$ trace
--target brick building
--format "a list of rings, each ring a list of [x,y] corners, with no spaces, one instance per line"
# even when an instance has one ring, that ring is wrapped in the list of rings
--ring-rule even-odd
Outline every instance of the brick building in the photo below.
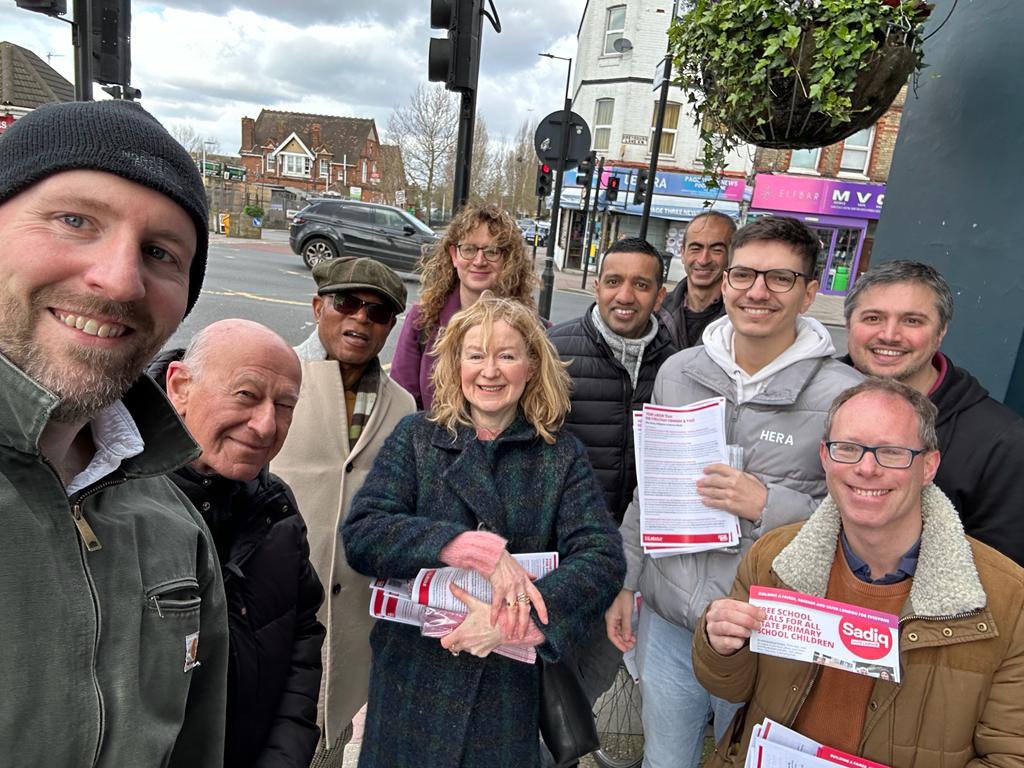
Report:
[[[382,150],[374,120],[368,119],[317,115],[263,109],[257,118],[242,117],[240,153],[249,182],[280,185],[308,195],[333,193],[374,202],[384,202]]]

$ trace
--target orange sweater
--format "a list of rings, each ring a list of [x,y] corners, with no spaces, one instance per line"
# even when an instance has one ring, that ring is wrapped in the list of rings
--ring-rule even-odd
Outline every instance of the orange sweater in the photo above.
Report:
[[[873,677],[831,667],[824,667],[795,721],[794,728],[809,738],[851,754],[857,754],[869,700],[875,681]],[[830,575],[827,591],[827,598],[897,615],[906,601],[912,585],[912,578],[890,585],[873,585],[860,580],[850,571],[840,543],[837,548]]]

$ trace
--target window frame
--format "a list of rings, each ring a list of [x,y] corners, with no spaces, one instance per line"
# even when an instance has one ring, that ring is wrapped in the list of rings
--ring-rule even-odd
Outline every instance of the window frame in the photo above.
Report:
[[[328,160],[324,159],[319,159],[319,174],[320,178],[329,180],[330,174],[330,165]]]
[[[677,137],[679,121],[682,111],[682,103],[667,101],[666,106],[666,119],[662,131],[661,142],[658,147],[658,157],[674,157],[676,153],[675,141]],[[648,151],[648,158],[654,150],[654,144],[658,107],[659,103],[655,100],[652,115],[652,121],[649,136]],[[669,109],[676,106],[675,124],[670,127],[667,120]],[[665,139],[671,135],[671,151],[666,152],[662,149],[665,145]]]
[[[282,159],[280,174],[282,176],[297,178],[310,178],[310,172],[311,162],[308,157],[300,153],[281,152],[278,157]]]
[[[873,125],[868,129],[868,138],[866,144],[855,144],[851,147],[848,147],[848,143],[858,134],[856,134],[844,140],[840,160],[839,169],[840,173],[855,174],[861,176],[866,176],[869,170],[875,137],[875,126]],[[863,152],[864,156],[863,165],[859,168],[855,168],[845,165],[846,155],[847,151],[859,153]],[[858,131],[859,134],[864,131]]]
[[[608,151],[610,146],[610,139],[614,117],[615,99],[610,97],[603,97],[595,100],[594,115],[593,148],[598,151]],[[605,123],[599,121],[601,106],[605,102],[610,103],[610,112],[608,116],[608,121]],[[606,132],[604,145],[602,146],[598,138],[603,130]]]
[[[278,172],[278,168],[277,155],[270,153],[264,156],[264,167],[266,175],[274,174],[275,176]]]
[[[627,5],[622,4],[608,7],[606,13],[602,52],[602,56],[621,56],[620,52],[613,50],[614,39],[620,39],[625,37]],[[611,28],[612,14],[621,10],[622,14],[622,23],[621,27]],[[609,42],[609,35],[616,35],[611,44]]]
[[[812,165],[794,165],[793,158],[797,152],[804,152],[809,150],[793,150],[790,156],[790,160],[788,168],[789,172],[804,173],[817,173],[821,158],[821,147],[813,148],[814,156],[814,160]]]

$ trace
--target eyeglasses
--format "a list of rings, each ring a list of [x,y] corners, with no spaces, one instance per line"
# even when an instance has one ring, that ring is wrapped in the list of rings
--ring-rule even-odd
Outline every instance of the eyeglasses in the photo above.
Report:
[[[492,246],[480,246],[466,243],[457,245],[457,251],[462,259],[470,262],[476,258],[477,253],[482,252],[486,260],[490,262],[494,262],[500,260],[504,255],[504,250],[500,248]]]
[[[893,469],[909,469],[917,455],[924,453],[926,449],[914,449],[897,446],[867,446],[853,442],[841,441],[825,441],[830,458],[834,461],[845,464],[858,464],[866,453],[872,453],[877,464],[883,467]]]
[[[332,297],[332,302],[336,311],[347,316],[356,315],[364,306],[366,310],[366,317],[373,323],[384,325],[389,324],[394,318],[396,313],[394,308],[388,304],[364,301],[352,294],[335,293]]]
[[[809,278],[803,273],[782,269],[760,270],[744,267],[730,267],[725,270],[727,277],[728,283],[733,289],[742,290],[751,288],[756,281],[758,276],[764,276],[765,284],[769,291],[777,293],[787,293],[793,288],[798,277]]]

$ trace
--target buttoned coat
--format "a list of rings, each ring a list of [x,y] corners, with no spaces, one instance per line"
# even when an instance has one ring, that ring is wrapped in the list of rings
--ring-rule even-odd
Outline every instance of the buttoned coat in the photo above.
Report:
[[[546,639],[537,649],[541,658],[554,662],[576,643],[608,607],[620,589],[625,567],[621,542],[580,442],[566,431],[558,434],[555,444],[545,444],[520,417],[493,442],[479,442],[470,428],[461,427],[455,437],[421,413],[405,418],[385,444],[341,531],[351,566],[363,574],[410,579],[422,568],[441,566],[440,551],[457,535],[481,526],[506,538],[510,553],[557,550],[561,561],[556,571],[536,583],[550,613],[547,626],[534,619]],[[466,653],[454,658],[436,639],[423,638],[416,627],[381,621],[372,632],[373,663],[365,734],[359,768],[529,768],[539,763],[538,732],[539,668],[493,654],[481,659]]]
[[[370,666],[369,634],[374,622],[369,615],[369,580],[353,571],[346,562],[338,531],[355,495],[363,483],[385,439],[402,418],[416,409],[412,396],[382,373],[375,405],[355,445],[349,442],[344,390],[339,364],[335,361],[302,359],[302,387],[288,437],[270,469],[290,485],[306,522],[311,561],[327,593],[317,616],[328,631],[322,650],[323,676],[317,714],[327,744],[333,745],[366,701]]]

